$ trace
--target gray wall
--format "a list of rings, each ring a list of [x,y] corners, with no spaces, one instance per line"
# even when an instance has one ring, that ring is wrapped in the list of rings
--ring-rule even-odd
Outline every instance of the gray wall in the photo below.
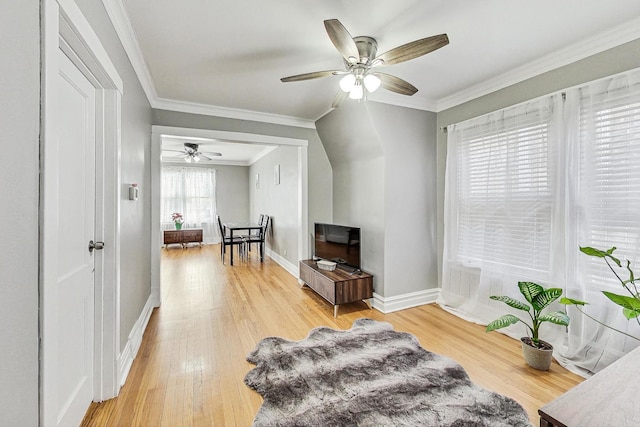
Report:
[[[40,2],[36,0],[22,0],[4,5],[0,20],[0,63],[1,67],[0,90],[0,130],[0,198],[2,205],[0,212],[0,221],[4,225],[2,233],[6,243],[0,246],[0,382],[0,426],[36,426],[38,421],[38,233],[40,91],[40,31],[39,12]]]
[[[333,168],[333,222],[338,224],[361,227],[361,269],[374,275],[374,291],[381,295],[385,296],[385,190],[385,161],[382,145],[376,133],[368,103],[346,101],[339,107],[316,122],[316,127],[327,152]]]
[[[314,222],[326,222],[332,220],[332,169],[324,148],[316,131],[311,129],[249,121],[208,116],[153,109],[153,125],[239,132],[280,137],[295,138],[308,140],[308,197],[308,210],[309,232],[311,235]],[[254,183],[250,178],[250,184]]]
[[[213,165],[212,167],[216,169],[216,201],[217,211],[223,221],[249,221],[251,217],[250,212],[249,186],[251,182],[249,178],[249,167],[241,166]]]
[[[456,123],[551,93],[587,82],[628,70],[640,67],[640,39],[639,39],[535,77],[438,113],[437,118],[438,129]],[[446,134],[438,130],[437,145],[437,189],[438,211],[438,282],[441,286],[442,276],[442,255],[444,238],[444,176],[446,164]]]
[[[434,113],[369,102],[365,103],[347,102],[318,121],[316,125],[334,170],[334,222],[362,227],[362,269],[374,274],[374,291],[385,298],[424,290],[437,286],[437,255],[435,238],[437,217],[435,176],[436,156],[436,118]]]
[[[257,221],[260,214],[266,214],[270,216],[270,224],[266,244],[269,249],[284,258],[295,267],[298,263],[298,184],[299,180],[298,167],[298,147],[281,146],[252,165],[249,171],[250,180],[249,189],[251,203],[250,216],[252,221]],[[275,165],[280,165],[280,184],[276,185],[274,181],[274,169]],[[259,188],[256,188],[255,179],[256,174],[260,175]]]
[[[385,255],[384,263],[385,277],[385,297],[395,296],[437,287],[437,246],[436,163],[437,155],[436,132],[436,113],[397,107],[372,102],[369,108],[375,118],[373,122],[383,146],[385,161]]]
[[[104,8],[101,0],[76,0],[77,4],[99,38],[123,81],[124,93],[122,97],[121,148],[121,189],[120,234],[121,238],[120,259],[121,274],[120,293],[120,350],[124,349],[128,338],[151,293],[150,228],[151,209],[150,160],[151,128],[151,108],[144,92]],[[140,189],[140,199],[136,202],[129,201],[127,187],[132,183],[137,183]]]

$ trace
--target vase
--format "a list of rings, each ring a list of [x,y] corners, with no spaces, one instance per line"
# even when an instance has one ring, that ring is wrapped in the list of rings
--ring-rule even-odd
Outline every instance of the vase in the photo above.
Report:
[[[182,227],[182,223],[177,223],[176,221],[175,226],[176,230],[181,230]]]

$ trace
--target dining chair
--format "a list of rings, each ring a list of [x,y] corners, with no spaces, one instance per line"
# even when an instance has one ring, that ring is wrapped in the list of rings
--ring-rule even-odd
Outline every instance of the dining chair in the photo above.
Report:
[[[260,249],[260,258],[262,262],[264,258],[265,246],[265,240],[270,218],[268,215],[261,215],[259,226],[261,226],[257,234],[251,235],[246,238],[246,242],[248,243],[249,247],[254,243],[258,244]]]
[[[248,244],[248,251],[251,252],[251,243],[255,243],[255,241],[259,240],[259,237],[260,231],[255,229],[250,231],[248,234],[241,234],[240,236],[246,240]],[[262,226],[264,219],[266,215],[260,213],[259,217],[258,224]]]
[[[240,236],[247,238],[253,237],[259,235],[259,230],[249,230],[251,231],[247,234],[241,234]],[[262,225],[263,219],[265,215],[260,213],[258,223],[260,225]]]
[[[243,246],[246,246],[246,239],[239,236],[238,237],[234,236],[232,241],[231,236],[227,236],[225,228],[223,225],[219,215],[216,215],[216,222],[217,222],[221,238],[221,244],[220,242],[221,250],[221,258],[224,265],[224,258],[226,251],[226,247],[230,246],[232,251],[234,245],[238,246],[239,250],[243,250]]]

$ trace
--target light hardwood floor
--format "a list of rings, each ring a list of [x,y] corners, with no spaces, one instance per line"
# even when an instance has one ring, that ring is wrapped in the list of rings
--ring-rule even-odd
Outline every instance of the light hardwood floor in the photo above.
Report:
[[[347,330],[355,319],[365,317],[390,322],[396,330],[413,333],[427,350],[450,357],[462,365],[476,384],[514,398],[527,410],[534,425],[538,424],[537,409],[580,382],[582,378],[567,371],[554,361],[550,372],[536,371],[526,366],[522,358],[519,342],[498,333],[485,333],[483,327],[460,319],[431,304],[385,315],[361,302],[340,306],[338,318],[334,320],[332,307],[308,288],[301,288],[296,279],[269,258],[261,265],[256,251],[251,252],[250,261],[232,266],[221,264],[218,244],[185,249],[171,248],[162,250],[162,275],[163,305],[154,311],[126,383],[117,398],[90,405],[82,426],[249,426],[263,399],[243,384],[243,377],[254,366],[245,361],[245,357],[263,337],[278,336],[293,340],[303,339],[310,329],[321,325]]]

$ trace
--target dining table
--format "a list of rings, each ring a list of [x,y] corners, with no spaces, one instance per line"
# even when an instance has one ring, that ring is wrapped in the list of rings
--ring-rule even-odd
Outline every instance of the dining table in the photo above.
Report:
[[[230,236],[230,240],[233,241],[234,237],[234,232],[245,230],[248,234],[253,230],[259,230],[263,227],[261,225],[255,222],[224,222],[223,227],[227,230],[229,230]],[[233,266],[233,245],[230,251],[230,265]]]

